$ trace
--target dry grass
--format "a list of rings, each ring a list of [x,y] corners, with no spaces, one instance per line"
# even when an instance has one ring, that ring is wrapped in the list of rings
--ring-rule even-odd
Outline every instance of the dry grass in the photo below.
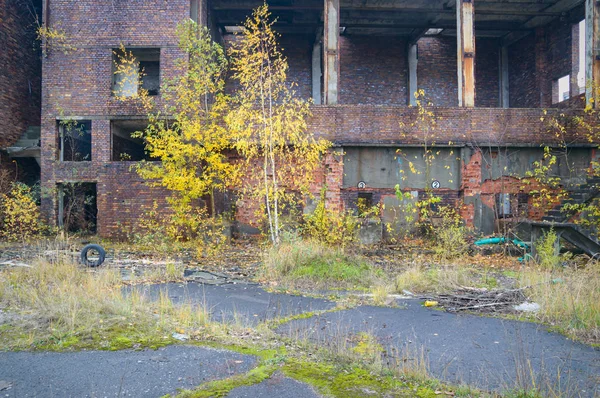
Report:
[[[0,306],[6,311],[18,315],[12,323],[0,325],[1,339],[0,345],[6,348],[40,348],[57,349],[69,347],[89,347],[115,349],[137,346],[155,346],[172,342],[171,335],[174,331],[192,333],[205,327],[208,322],[208,315],[203,308],[189,304],[173,306],[165,293],[158,302],[153,302],[135,290],[124,293],[118,270],[113,269],[89,270],[78,267],[73,261],[63,261],[58,262],[38,261],[30,268],[20,268],[1,271],[0,276]]]
[[[528,292],[532,301],[539,303],[541,307],[540,311],[535,315],[537,319],[545,323],[556,326],[560,331],[589,343],[600,344],[600,262],[591,263],[584,269],[567,269],[544,270],[529,268],[522,271],[519,282],[521,286],[533,286]]]
[[[450,291],[460,286],[466,286],[471,283],[473,271],[470,268],[462,266],[448,266],[426,267],[422,265],[412,265],[396,277],[396,290],[401,293],[406,290],[416,293],[440,293]]]
[[[389,287],[382,284],[374,286],[371,290],[373,301],[374,304],[378,306],[383,306],[388,305],[390,301],[389,292]]]

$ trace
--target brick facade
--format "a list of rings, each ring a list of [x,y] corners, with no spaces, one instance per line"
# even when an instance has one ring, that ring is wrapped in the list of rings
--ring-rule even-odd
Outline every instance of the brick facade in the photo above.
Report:
[[[31,126],[40,126],[41,70],[41,65],[39,45],[36,41],[36,24],[27,7],[15,0],[0,0],[0,116],[2,120],[0,124],[0,149],[11,145]],[[39,7],[38,1],[31,4]]]
[[[109,236],[118,235],[128,231],[139,217],[157,201],[160,208],[164,207],[166,194],[164,190],[151,187],[131,169],[132,162],[111,162],[111,120],[144,118],[145,111],[134,105],[116,100],[111,94],[113,51],[123,43],[126,47],[145,48],[160,48],[160,72],[162,81],[177,73],[175,62],[182,55],[178,49],[175,28],[179,22],[190,16],[189,1],[164,1],[160,0],[119,2],[93,1],[69,1],[51,0],[48,12],[49,27],[64,29],[74,50],[66,54],[56,48],[48,47],[48,56],[43,59],[43,72],[44,80],[42,110],[42,165],[41,170],[42,192],[42,211],[51,222],[55,222],[57,214],[56,183],[69,182],[96,182],[98,217],[97,231],[100,235]],[[58,120],[72,117],[92,121],[92,162],[58,162]]]
[[[374,104],[407,105],[407,77],[408,71],[406,41],[401,38],[368,36],[341,36],[340,41],[340,56],[342,61],[340,68],[340,104]]]
[[[160,48],[160,76],[163,81],[177,72],[175,64],[180,55],[175,30],[177,23],[189,17],[190,1],[136,0],[127,2],[50,0],[49,26],[64,29],[75,49],[67,54],[51,47],[43,60],[42,147],[42,211],[53,222],[57,214],[56,185],[63,182],[96,182],[98,215],[98,234],[105,236],[114,236],[130,230],[138,218],[156,202],[164,208],[167,191],[150,186],[131,169],[132,162],[112,161],[111,120],[143,119],[146,113],[136,106],[118,101],[111,94],[113,52],[121,43],[130,48]],[[573,61],[568,49],[572,48],[570,24],[558,21],[558,25],[540,29],[509,46],[510,101],[512,109],[499,109],[499,40],[484,38],[476,40],[476,108],[457,108],[456,39],[449,36],[422,37],[418,42],[418,87],[424,89],[438,107],[434,110],[438,120],[434,138],[437,145],[463,148],[491,145],[508,145],[527,147],[558,144],[557,138],[540,119],[542,109],[551,99],[551,83],[558,75],[570,73]],[[316,174],[313,189],[315,194],[326,183],[327,206],[336,209],[353,208],[359,189],[344,185],[344,158],[342,153],[345,146],[405,147],[422,145],[422,131],[406,127],[416,118],[416,109],[408,107],[407,39],[392,36],[342,35],[340,42],[340,104],[335,106],[313,105],[313,114],[309,121],[309,130],[317,136],[329,138],[335,145]],[[297,84],[295,93],[304,99],[312,96],[312,53],[315,37],[304,34],[282,35],[281,45],[289,63],[289,79]],[[92,160],[83,162],[58,162],[58,120],[66,118],[92,120]],[[487,205],[498,190],[498,182],[488,182],[481,178],[481,164],[475,153],[461,171],[459,189],[439,190],[446,203],[460,204],[467,198],[479,195]],[[255,204],[241,198],[236,203],[236,220],[255,225]],[[590,145],[583,131],[569,130],[567,141],[574,145]],[[372,189],[374,203],[394,195],[393,188]],[[465,202],[462,213],[468,222],[473,223],[475,204]],[[517,193],[517,182],[503,177],[501,181]],[[224,37],[226,45],[233,37],[228,34]],[[230,83],[227,90],[236,88]]]

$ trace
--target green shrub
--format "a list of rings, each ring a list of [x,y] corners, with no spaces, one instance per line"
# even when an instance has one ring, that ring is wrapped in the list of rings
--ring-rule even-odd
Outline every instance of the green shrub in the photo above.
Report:
[[[43,226],[40,220],[40,213],[38,204],[36,203],[35,196],[31,188],[24,184],[15,182],[11,184],[10,191],[6,194],[0,194],[0,237],[4,238],[10,241],[23,241],[39,234],[42,232]]]
[[[444,259],[449,259],[458,257],[466,253],[468,248],[467,237],[467,229],[463,224],[459,214],[452,208],[444,206],[439,208],[436,214],[439,221],[432,229],[435,242],[434,250],[438,256]]]
[[[539,265],[544,269],[551,269],[560,265],[562,260],[558,250],[558,237],[554,230],[552,229],[546,233],[535,243]]]
[[[351,214],[327,209],[325,205],[324,195],[321,195],[321,199],[317,205],[313,213],[304,216],[304,224],[302,230],[303,236],[326,244],[343,246],[356,241],[359,228],[359,224],[357,218]]]

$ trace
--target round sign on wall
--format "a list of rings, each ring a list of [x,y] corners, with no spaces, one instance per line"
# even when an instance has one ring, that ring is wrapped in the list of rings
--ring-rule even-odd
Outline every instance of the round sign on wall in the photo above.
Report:
[[[437,189],[440,188],[441,185],[439,181],[438,180],[434,180],[431,184],[431,186],[433,189]]]
[[[358,182],[357,186],[359,189],[363,189],[366,188],[366,183],[363,181],[359,181],[361,182]]]

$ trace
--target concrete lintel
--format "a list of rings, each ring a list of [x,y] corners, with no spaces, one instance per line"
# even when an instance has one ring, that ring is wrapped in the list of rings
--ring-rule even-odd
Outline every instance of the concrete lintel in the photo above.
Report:
[[[77,116],[56,116],[55,120],[59,121],[64,120],[125,120],[148,120],[148,115],[79,115]],[[168,117],[163,117],[163,119],[168,119]]]

